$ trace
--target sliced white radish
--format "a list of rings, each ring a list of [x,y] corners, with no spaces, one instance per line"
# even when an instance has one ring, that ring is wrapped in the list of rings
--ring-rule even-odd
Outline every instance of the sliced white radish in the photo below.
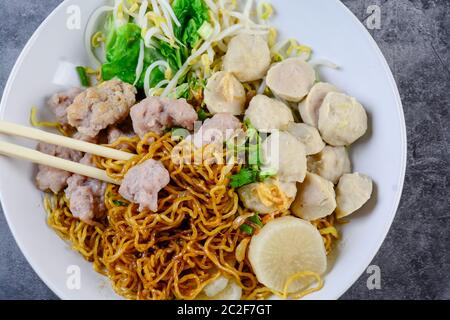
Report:
[[[327,263],[326,252],[322,238],[318,230],[309,222],[290,216],[286,216],[273,220],[265,225],[257,235],[253,236],[250,244],[248,256],[252,267],[259,282],[271,289],[279,292],[283,292],[288,281],[293,277],[300,272],[312,272],[321,275],[326,271]],[[290,293],[297,292],[308,286],[314,281],[312,277],[298,279],[292,282],[286,290]]]

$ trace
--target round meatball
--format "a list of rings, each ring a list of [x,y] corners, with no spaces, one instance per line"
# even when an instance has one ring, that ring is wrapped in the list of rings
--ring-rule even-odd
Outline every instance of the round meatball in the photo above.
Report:
[[[319,110],[327,94],[331,92],[339,92],[339,89],[332,85],[328,83],[319,82],[314,85],[305,99],[299,103],[299,111],[302,119],[304,123],[308,124],[317,128],[318,126]]]
[[[276,95],[288,101],[295,102],[301,101],[308,93],[310,91],[316,80],[316,75],[314,69],[306,62],[298,58],[289,58],[271,67],[266,78],[267,85],[272,91]]]
[[[283,103],[277,100],[268,97],[264,95],[256,95],[251,101],[248,108],[245,113],[245,119],[249,120],[253,126],[261,132],[270,132],[274,130],[280,130],[285,129],[290,122],[294,122],[294,118],[291,109]]]
[[[262,214],[268,214],[276,212],[280,212],[288,210],[295,198],[297,191],[296,182],[280,182],[272,178],[262,182],[250,184],[240,188],[238,192],[240,199],[246,208]]]
[[[229,72],[217,72],[209,79],[204,92],[204,101],[211,114],[224,113],[229,113],[235,115],[239,115],[243,113],[246,100],[246,93],[242,84]]]
[[[306,155],[311,155],[316,154],[322,151],[325,146],[325,144],[322,139],[317,129],[309,125],[302,123],[290,123],[286,130],[298,139],[305,145],[305,149]]]
[[[223,61],[223,66],[225,71],[233,73],[240,82],[247,82],[262,79],[266,74],[271,62],[270,50],[267,42],[261,36],[242,33],[232,38],[228,46],[228,49]]]
[[[262,143],[262,150],[264,167],[269,168],[276,171],[279,179],[286,182],[303,182],[307,169],[307,163],[304,145],[299,140],[289,133],[280,131],[272,134]]]
[[[329,181],[315,174],[307,173],[305,180],[302,184],[298,184],[298,192],[295,200],[291,207],[292,212],[299,217],[306,220],[311,221],[323,218],[333,213],[336,207],[336,203],[334,185]]]
[[[316,155],[308,157],[308,171],[319,175],[335,184],[337,184],[339,180],[342,175],[351,172],[351,164],[348,153],[345,147],[336,147],[326,146],[321,152]]]
[[[333,146],[348,146],[364,135],[367,130],[367,115],[362,105],[354,98],[341,93],[332,92],[327,94],[319,110],[319,116],[318,127],[324,141]]]
[[[372,184],[372,180],[368,176],[358,173],[354,173],[352,174],[345,174],[340,179],[336,189],[336,197],[337,205],[336,214],[337,218],[341,218],[349,215],[361,208],[371,197],[373,187]]]

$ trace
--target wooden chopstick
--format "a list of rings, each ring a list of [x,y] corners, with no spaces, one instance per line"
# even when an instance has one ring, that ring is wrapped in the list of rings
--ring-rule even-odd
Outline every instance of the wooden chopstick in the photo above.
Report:
[[[92,178],[104,181],[110,183],[120,185],[120,181],[115,180],[109,177],[105,171],[97,168],[71,161],[52,156],[38,151],[3,141],[0,141],[0,154],[16,158],[28,160],[35,163],[52,167]]]
[[[117,160],[128,160],[132,158],[134,154],[102,146],[55,134],[50,133],[40,130],[0,120],[0,133],[5,133],[5,134],[18,136],[47,143],[64,147],[107,158]]]
[[[71,138],[20,125],[5,121],[0,120],[0,133],[22,137],[47,143],[60,146],[79,151],[111,159],[127,161],[132,158],[134,154]],[[0,154],[8,156],[27,160],[39,164],[78,174],[110,183],[120,185],[120,181],[115,180],[109,177],[104,170],[93,167],[68,160],[63,159],[34,150],[3,141],[0,141]]]

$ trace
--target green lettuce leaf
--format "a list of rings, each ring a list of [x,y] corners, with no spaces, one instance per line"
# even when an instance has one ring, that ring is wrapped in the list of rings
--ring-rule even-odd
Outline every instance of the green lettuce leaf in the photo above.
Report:
[[[243,168],[236,174],[232,176],[231,177],[230,182],[230,186],[233,188],[238,188],[258,181],[258,171],[253,170],[249,168]]]
[[[108,37],[106,45],[106,63],[103,64],[102,69],[102,74],[103,80],[108,80],[117,77],[123,81],[132,84],[135,80],[135,72],[140,50],[141,30],[136,24],[130,23],[112,30]]]
[[[145,70],[154,62],[158,60],[164,60],[168,62],[171,68],[173,73],[177,72],[181,67],[200,38],[198,30],[204,22],[209,20],[208,8],[203,0],[175,0],[173,4],[173,9],[181,24],[181,27],[174,26],[175,35],[184,45],[179,48],[175,48],[163,41],[158,41],[155,48],[145,48],[143,72],[135,87],[142,89],[144,84]],[[127,83],[133,84],[136,79],[136,67],[138,63],[140,50],[140,44],[142,40],[140,27],[134,23],[128,23],[117,28],[114,27],[110,20],[106,29],[108,35],[106,45],[106,61],[102,66],[102,76],[103,80],[109,80],[116,77]],[[164,74],[157,67],[150,76],[150,86],[153,87],[164,79]]]
[[[141,31],[140,27],[133,23],[129,23],[116,29],[111,30],[106,45],[106,61],[102,67],[102,76],[103,80],[109,80],[116,77],[127,83],[134,84],[136,77],[135,73],[140,51]],[[144,84],[145,70],[154,62],[158,60],[164,60],[168,62],[174,73],[180,68],[184,61],[179,51],[168,44],[164,42],[160,41],[157,48],[145,48],[143,73],[136,85],[137,89],[142,89]],[[155,68],[150,76],[150,87],[154,86],[164,79],[164,74],[159,68]]]
[[[176,49],[171,46],[166,42],[162,41],[159,41],[159,48],[158,52],[160,56],[166,60],[169,64],[172,70],[176,72],[178,70],[179,70],[187,58],[185,54],[184,55],[180,49]]]
[[[175,0],[172,6],[175,14],[180,22],[181,26],[179,27],[175,26],[174,29],[176,38],[183,43],[186,47],[191,48],[195,47],[200,38],[198,31],[204,22],[209,20],[208,8],[203,0]]]

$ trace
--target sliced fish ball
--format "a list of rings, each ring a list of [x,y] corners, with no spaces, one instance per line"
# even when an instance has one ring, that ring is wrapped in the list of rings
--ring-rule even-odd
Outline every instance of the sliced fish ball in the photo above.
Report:
[[[340,179],[336,189],[336,197],[337,205],[336,214],[337,218],[342,218],[348,216],[362,207],[371,197],[373,187],[372,180],[368,176],[358,173],[351,174],[345,174]]]
[[[266,79],[267,86],[269,87],[274,94],[290,102],[299,102],[307,95],[313,86],[316,79],[316,74],[313,68],[306,62],[302,59],[298,58],[290,58],[272,66],[269,70]]]
[[[318,130],[314,127],[304,123],[290,123],[287,128],[287,131],[297,138],[304,144],[305,148],[306,155],[311,155],[316,154],[322,151],[325,146],[325,144],[322,139]]]
[[[271,62],[270,50],[267,41],[261,36],[242,33],[232,38],[230,41],[226,55],[224,56],[223,65],[225,71],[233,73],[240,82],[247,82],[262,79],[266,74]]]
[[[339,89],[329,83],[319,82],[314,85],[305,99],[299,103],[299,111],[302,119],[304,123],[308,124],[317,128],[318,126],[319,110],[327,94],[331,92],[339,92]]]
[[[337,184],[339,180],[342,175],[351,172],[351,164],[349,156],[346,147],[339,147],[325,146],[325,148],[319,153],[315,155],[308,157],[308,171],[316,174],[330,181],[334,184]]]
[[[245,113],[245,119],[249,120],[253,126],[261,132],[270,132],[273,130],[280,130],[285,128],[290,122],[294,122],[294,118],[291,109],[283,103],[277,100],[268,97],[264,95],[256,95],[251,101],[248,108]]]
[[[239,115],[243,113],[246,100],[246,94],[243,86],[231,73],[225,72],[217,72],[209,79],[204,92],[204,101],[211,114],[224,113],[230,113],[234,115]]]
[[[218,294],[226,288],[229,282],[227,278],[223,276],[219,276],[218,278],[214,280],[204,287],[204,292],[208,297],[212,297]]]
[[[307,173],[305,180],[302,184],[298,184],[298,192],[295,200],[291,208],[292,212],[297,216],[308,221],[312,221],[323,218],[333,213],[336,207],[336,203],[334,185],[329,181],[315,174]]]
[[[331,92],[325,98],[319,110],[319,116],[318,127],[324,141],[333,146],[346,146],[350,145],[364,135],[367,130],[367,115],[365,110],[361,104],[354,98],[341,93]]]
[[[307,163],[305,150],[305,146],[296,138],[291,133],[280,131],[272,134],[262,143],[262,150],[264,167],[269,168],[276,171],[279,179],[285,182],[303,182],[307,169]]]
[[[300,272],[314,272],[321,275],[326,271],[327,263],[326,252],[322,238],[318,230],[309,222],[290,216],[285,216],[271,221],[262,228],[257,235],[253,236],[249,248],[248,257],[252,267],[259,282],[271,289],[282,292],[287,282],[295,275]],[[288,289],[288,293],[298,292],[311,284],[313,280],[310,278],[302,278],[292,282]]]
[[[242,297],[242,288],[233,280],[228,280],[228,283],[225,288],[216,294],[212,296],[207,296],[204,292],[200,293],[196,299],[197,300],[240,300]]]
[[[262,214],[267,214],[284,211],[288,210],[295,198],[297,191],[297,187],[295,182],[280,182],[273,178],[271,178],[264,181],[247,185],[239,188],[238,193],[242,202],[246,208]]]
[[[234,281],[230,281],[226,288],[222,291],[216,295],[211,298],[213,300],[240,300],[242,297],[242,288]]]

